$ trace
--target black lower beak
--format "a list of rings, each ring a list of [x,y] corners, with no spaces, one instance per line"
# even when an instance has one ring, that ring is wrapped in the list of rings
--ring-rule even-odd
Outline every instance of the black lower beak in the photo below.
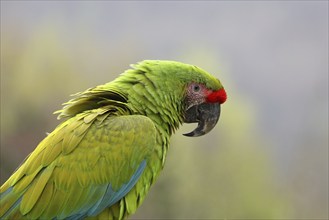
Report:
[[[201,103],[203,104],[193,106],[187,110],[185,114],[185,118],[184,122],[187,123],[196,123],[197,121],[198,125],[197,128],[192,131],[192,132],[184,134],[186,136],[192,137],[196,137],[201,136],[208,133],[209,132],[214,128],[217,123],[220,116],[220,104],[218,103]]]

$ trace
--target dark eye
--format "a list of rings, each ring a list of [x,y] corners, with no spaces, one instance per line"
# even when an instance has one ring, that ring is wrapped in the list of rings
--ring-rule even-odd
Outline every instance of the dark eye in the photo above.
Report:
[[[193,87],[193,92],[199,92],[201,88],[200,87],[200,86],[196,84],[194,85],[193,85],[192,89]]]

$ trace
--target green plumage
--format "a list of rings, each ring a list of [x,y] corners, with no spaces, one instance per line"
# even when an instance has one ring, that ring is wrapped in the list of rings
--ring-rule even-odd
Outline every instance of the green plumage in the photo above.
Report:
[[[203,84],[209,89],[215,91],[223,87],[218,80],[197,67],[171,61],[143,61],[125,72],[113,81],[77,94],[75,98],[66,103],[63,109],[56,112],[64,121],[40,143],[13,175],[1,186],[0,217],[11,219],[62,219],[70,217],[72,219],[88,218],[95,219],[122,219],[135,212],[163,167],[169,145],[169,139],[172,134],[184,120],[186,90],[189,83],[194,82]]]

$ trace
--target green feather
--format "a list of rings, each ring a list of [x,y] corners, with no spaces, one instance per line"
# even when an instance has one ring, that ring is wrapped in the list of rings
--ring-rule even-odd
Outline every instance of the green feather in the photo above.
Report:
[[[37,175],[39,176],[35,178],[31,185],[25,193],[22,200],[20,210],[22,213],[24,215],[31,211],[31,210],[38,200],[45,186],[50,178],[53,171],[54,167],[49,167]]]

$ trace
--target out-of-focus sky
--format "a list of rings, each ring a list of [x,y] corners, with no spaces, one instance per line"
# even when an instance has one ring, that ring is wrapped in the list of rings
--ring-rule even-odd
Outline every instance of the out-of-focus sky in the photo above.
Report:
[[[289,211],[281,211],[280,218],[328,218],[328,1],[103,1],[1,1],[1,184],[10,175],[28,153],[32,151],[47,131],[51,131],[58,123],[51,113],[60,108],[60,104],[68,100],[69,95],[113,79],[132,64],[145,59],[161,59],[176,60],[196,65],[212,73],[222,81],[228,93],[228,101],[223,107],[222,116],[215,132],[200,142],[203,148],[222,133],[224,141],[218,140],[218,148],[225,148],[226,139],[240,137],[239,147],[243,148],[244,143],[261,145],[262,153],[253,156],[269,161],[275,181],[275,187],[281,194],[289,194],[289,198],[283,198],[289,205]],[[175,143],[184,138],[180,131],[175,136],[172,148],[180,148]],[[158,217],[146,208],[138,216]],[[177,212],[173,209],[170,217],[194,217]],[[235,131],[249,131],[252,135],[235,135]],[[220,218],[231,215],[214,213],[209,217]],[[165,187],[165,174],[159,180],[160,187]],[[168,159],[168,167],[173,167],[178,161]],[[240,130],[242,126],[248,126],[247,130]],[[226,158],[224,150],[220,158]],[[207,216],[200,212],[197,217]],[[219,172],[218,181],[223,180]],[[232,161],[240,159],[232,156]],[[238,217],[243,218],[245,211]],[[163,213],[159,217],[168,217]],[[185,166],[192,166],[187,161]],[[169,173],[169,168],[163,171]],[[175,188],[175,182],[170,187]],[[232,150],[237,146],[231,145]],[[207,158],[206,152],[203,159]],[[156,188],[151,193],[156,193]]]

